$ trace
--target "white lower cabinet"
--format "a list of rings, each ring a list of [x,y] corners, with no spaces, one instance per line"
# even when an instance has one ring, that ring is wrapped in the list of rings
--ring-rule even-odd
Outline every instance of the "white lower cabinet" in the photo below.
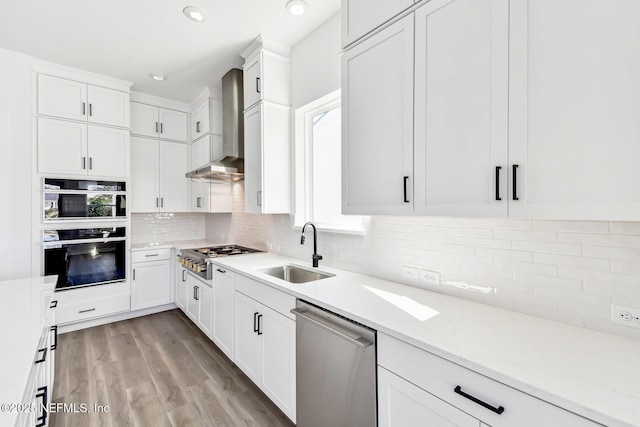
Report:
[[[134,252],[132,256],[132,276],[131,299],[131,310],[147,308],[172,303],[171,285],[170,249],[160,249],[160,250],[138,251]]]
[[[212,286],[187,273],[187,294],[186,313],[207,336],[211,337],[213,318],[212,314],[213,310],[213,291]]]
[[[131,303],[131,291],[129,282],[120,282],[110,284],[67,290],[63,292],[56,293],[55,297],[58,301],[58,305],[56,313],[56,324],[62,324],[71,323],[118,313],[130,311]]]
[[[379,396],[379,419],[382,426],[443,425],[480,426],[482,422],[493,427],[537,427],[541,426],[594,427],[599,424],[515,389],[437,356],[384,334],[378,332]],[[409,413],[416,417],[425,417],[412,420]]]
[[[214,294],[213,303],[213,328],[212,339],[216,344],[229,358],[233,360],[234,326],[235,318],[234,301],[235,291],[234,282],[235,274],[228,270],[219,266],[214,266],[215,270],[214,277],[214,285],[213,290]]]
[[[295,405],[296,401],[295,384],[295,338],[296,330],[295,321],[282,312],[288,307],[287,311],[295,306],[295,297],[281,292],[240,275],[236,275],[235,310],[235,362],[294,423],[296,419]],[[275,310],[259,302],[239,291],[240,289],[266,303],[273,302]]]
[[[378,368],[379,427],[418,427],[428,425],[443,427],[479,427],[481,422],[462,411],[381,367]]]
[[[177,273],[176,277],[175,298],[176,303],[182,310],[186,312],[187,306],[188,291],[187,288],[187,270],[178,264],[176,269]]]

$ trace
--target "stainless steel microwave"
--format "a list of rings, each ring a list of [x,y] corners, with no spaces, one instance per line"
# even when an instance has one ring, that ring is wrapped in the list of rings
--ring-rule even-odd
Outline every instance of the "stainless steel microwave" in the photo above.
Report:
[[[66,220],[70,219],[79,220],[85,219],[89,220],[100,219],[123,219],[127,217],[126,194],[126,183],[114,181],[80,180],[49,178],[44,178],[43,189],[43,221]]]

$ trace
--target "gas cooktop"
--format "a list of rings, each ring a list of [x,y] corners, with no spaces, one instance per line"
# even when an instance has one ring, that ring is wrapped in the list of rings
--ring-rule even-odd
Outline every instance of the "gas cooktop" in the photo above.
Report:
[[[210,265],[213,259],[221,257],[240,255],[262,252],[262,251],[255,249],[237,245],[222,245],[203,248],[181,249],[181,253],[178,257],[178,261],[187,269],[206,279],[212,279],[213,275]]]

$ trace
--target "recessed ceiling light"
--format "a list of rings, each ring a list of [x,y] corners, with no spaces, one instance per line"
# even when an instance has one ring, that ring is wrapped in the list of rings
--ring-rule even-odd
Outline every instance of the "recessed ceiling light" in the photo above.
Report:
[[[303,0],[290,0],[286,3],[286,7],[292,15],[299,16],[304,14],[306,10],[307,6],[306,2]]]
[[[151,73],[149,73],[149,77],[157,81],[162,81],[167,80],[167,76],[159,74]]]
[[[183,14],[188,18],[194,21],[199,22],[205,22],[208,17],[207,12],[202,9],[198,7],[192,6],[188,6],[183,9]]]

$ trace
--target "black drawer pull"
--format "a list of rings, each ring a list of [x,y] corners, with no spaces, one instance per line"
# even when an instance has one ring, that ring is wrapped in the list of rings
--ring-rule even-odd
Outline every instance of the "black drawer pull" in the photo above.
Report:
[[[226,272],[226,271],[221,269],[217,269],[217,271],[223,274],[227,273]]]
[[[403,186],[404,190],[404,203],[409,203],[408,194],[407,184],[409,179],[409,176],[404,176]]]
[[[512,166],[512,178],[513,182],[512,189],[512,198],[514,201],[518,201],[519,199],[517,195],[517,170],[519,166],[519,165],[515,164],[513,165]]]
[[[500,166],[496,166],[495,169],[495,199],[496,201],[500,201],[502,200],[500,196],[500,170],[503,168]]]
[[[257,318],[257,331],[256,331],[258,335],[262,335],[263,334],[262,329],[262,324],[261,320],[263,316],[262,314],[259,314]]]
[[[48,400],[48,386],[39,387],[35,396],[37,400],[40,397],[42,400],[41,407],[43,411],[42,415],[36,418],[37,424],[34,426],[41,427],[47,425],[46,420],[48,416],[47,408]]]
[[[94,311],[97,309],[95,308],[90,308],[92,309],[80,310],[78,313],[80,314]],[[135,271],[134,273],[134,281],[135,279]]]
[[[50,303],[49,309],[50,308],[56,308],[57,306],[58,301],[56,300],[52,300]]]
[[[51,325],[50,331],[54,332],[54,343],[50,346],[50,350],[55,350],[57,349],[58,337],[58,326],[56,325],[52,326]]]
[[[462,391],[461,386],[455,386],[454,392],[474,402],[475,403],[480,405],[487,409],[488,409],[498,414],[502,414],[505,409],[503,406],[495,407],[473,396]]]
[[[255,312],[254,315],[254,332],[256,332],[257,333],[259,329],[259,326],[257,326],[257,319],[259,312]]]
[[[36,364],[42,363],[46,361],[47,349],[48,351],[47,347],[45,347],[43,348],[38,350],[38,353],[42,352],[42,357],[36,360],[35,363]]]

